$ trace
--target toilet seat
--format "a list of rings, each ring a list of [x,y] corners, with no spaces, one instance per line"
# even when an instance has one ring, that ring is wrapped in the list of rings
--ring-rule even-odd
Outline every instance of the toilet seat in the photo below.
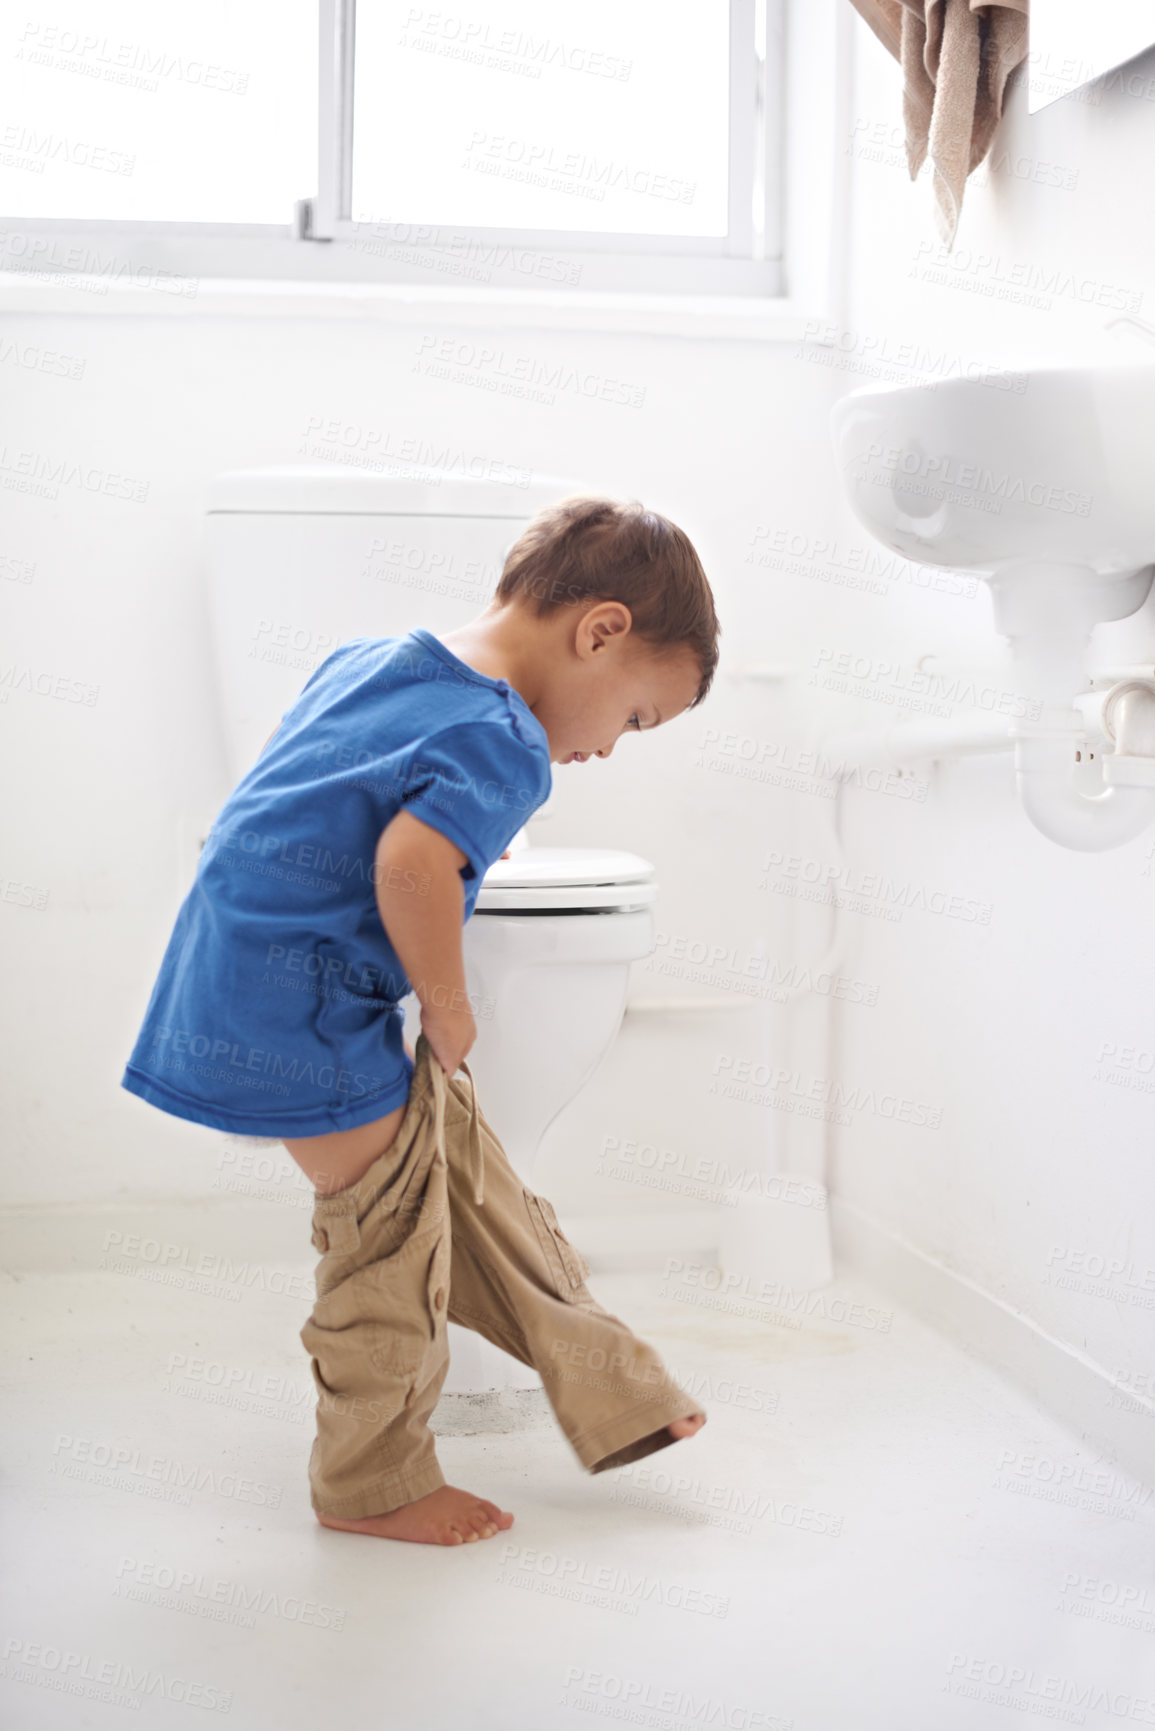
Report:
[[[639,856],[623,851],[592,848],[555,848],[528,846],[488,868],[474,908],[477,913],[613,912],[634,910],[650,906],[657,898],[653,864]]]

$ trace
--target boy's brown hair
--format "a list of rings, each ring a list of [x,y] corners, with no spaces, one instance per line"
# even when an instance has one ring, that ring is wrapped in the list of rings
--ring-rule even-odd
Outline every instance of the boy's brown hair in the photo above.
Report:
[[[516,601],[530,606],[537,617],[551,613],[561,606],[617,599],[631,610],[634,632],[656,650],[688,647],[700,663],[701,681],[691,709],[707,695],[717,666],[719,627],[710,586],[696,551],[685,533],[669,520],[635,501],[621,502],[602,497],[575,495],[546,507],[533,518],[507,554],[493,600],[500,605]]]

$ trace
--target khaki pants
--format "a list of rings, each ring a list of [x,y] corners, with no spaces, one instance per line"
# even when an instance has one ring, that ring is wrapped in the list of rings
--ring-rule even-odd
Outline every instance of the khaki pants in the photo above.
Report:
[[[447,1319],[471,1328],[538,1371],[560,1426],[584,1469],[594,1474],[641,1458],[675,1441],[665,1426],[703,1408],[668,1376],[657,1353],[593,1298],[586,1284],[589,1267],[563,1235],[550,1203],[522,1183],[478,1107],[472,1084],[447,1075],[421,1034],[405,1117],[393,1143],[353,1186],[315,1200],[312,1242],[319,1252],[316,1305],[299,1336],[310,1354],[317,1395],[317,1433],[308,1462],[312,1505],[317,1512],[348,1520],[389,1512],[445,1484],[428,1425],[448,1368]]]

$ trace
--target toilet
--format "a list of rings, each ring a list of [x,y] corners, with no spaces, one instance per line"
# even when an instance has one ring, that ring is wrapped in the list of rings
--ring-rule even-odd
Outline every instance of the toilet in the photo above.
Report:
[[[211,484],[206,522],[207,593],[217,699],[229,790],[245,774],[315,666],[350,637],[399,637],[419,625],[439,636],[468,622],[489,603],[510,544],[543,505],[582,490],[581,484],[539,474],[512,482],[409,468],[397,475],[334,466],[287,466],[223,473]],[[490,867],[463,935],[463,953],[479,1033],[467,1060],[484,1111],[519,1177],[532,1189],[535,1154],[548,1127],[592,1077],[616,1039],[625,1007],[630,965],[652,951],[655,884],[651,862],[631,853],[606,848],[537,846],[526,828],[512,840],[509,857]],[[442,1398],[541,1389],[538,1374],[474,1332],[449,1323],[450,1362]],[[419,1032],[419,1005],[411,998],[403,1005],[410,1044]]]

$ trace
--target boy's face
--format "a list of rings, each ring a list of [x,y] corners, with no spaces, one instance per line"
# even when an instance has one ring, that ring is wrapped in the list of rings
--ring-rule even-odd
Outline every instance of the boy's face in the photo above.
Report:
[[[591,607],[576,621],[568,609],[563,609],[551,669],[535,713],[549,736],[551,762],[582,762],[593,756],[608,758],[623,732],[644,732],[682,712],[697,694],[702,674],[694,653],[685,646],[661,652],[632,633],[630,611],[620,602],[600,602]]]

